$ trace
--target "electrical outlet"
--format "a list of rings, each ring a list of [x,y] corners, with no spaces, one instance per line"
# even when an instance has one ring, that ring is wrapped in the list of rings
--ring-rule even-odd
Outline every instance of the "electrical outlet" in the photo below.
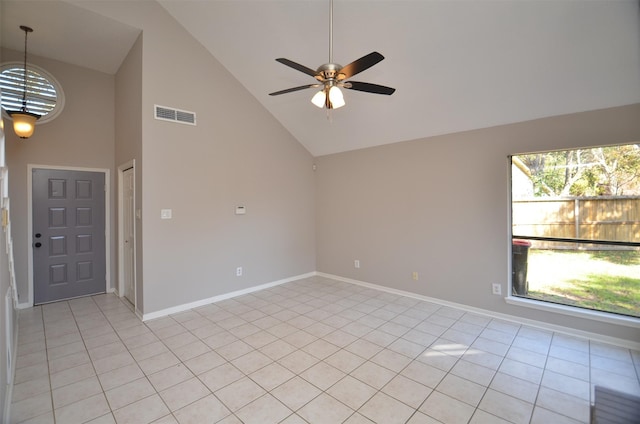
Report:
[[[356,268],[360,268],[360,261],[356,259],[355,261],[354,259],[354,267]]]
[[[412,279],[416,281],[417,281],[419,276],[418,273],[419,272],[413,272],[412,275]]]
[[[497,283],[493,283],[495,284],[492,284],[492,293],[495,295],[501,295],[501,284]]]
[[[237,267],[236,270],[236,276],[240,277],[241,276],[243,275],[243,268],[241,267]]]

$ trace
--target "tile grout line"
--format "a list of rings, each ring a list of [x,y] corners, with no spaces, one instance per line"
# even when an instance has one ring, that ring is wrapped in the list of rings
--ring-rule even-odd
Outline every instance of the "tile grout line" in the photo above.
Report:
[[[124,408],[132,404],[151,397],[155,394],[162,402],[169,412],[170,413],[158,418],[158,419],[163,418],[170,415],[175,419],[173,412],[169,406],[165,401],[157,390],[155,386],[149,381],[149,375],[141,369],[144,378],[149,385],[153,388],[154,393],[144,397],[136,400],[126,405],[123,405],[120,409]],[[131,352],[130,348],[126,345],[125,341],[121,336],[117,329],[113,325],[107,317],[107,320],[120,341],[126,349],[127,353],[131,356],[138,368],[140,368],[138,361]],[[109,405],[113,416],[115,421],[115,410],[112,409],[108,399],[107,400]],[[144,322],[141,322],[146,328],[153,332]],[[125,305],[128,309],[130,307],[120,299],[121,303]],[[105,393],[105,398],[106,396],[106,390]],[[124,384],[129,384],[128,382]]]
[[[508,348],[500,361],[500,363],[497,367],[493,375],[488,383],[484,388],[483,393],[478,402],[476,406],[470,405],[474,407],[474,412],[469,419],[470,420],[472,419],[476,412],[480,409],[480,405],[482,401],[485,397],[490,387],[490,386],[499,370],[500,366],[506,357],[507,352],[508,354]],[[484,330],[488,328],[488,325],[495,319],[491,319],[487,324],[483,326],[483,329],[465,351],[465,354],[469,350],[475,341],[477,341],[480,336]],[[443,379],[450,374],[451,370],[455,367],[456,364],[463,360],[464,352],[457,360],[451,368],[443,378]],[[482,411],[491,415],[496,416],[487,411],[482,410]],[[509,345],[509,349],[512,346],[513,340]],[[423,403],[426,402],[428,398],[423,401]],[[475,364],[481,366],[483,365],[477,364]],[[437,386],[434,390],[437,390]],[[464,378],[463,376],[459,378]],[[450,396],[446,394],[442,393],[448,396]],[[465,315],[463,315],[460,318],[461,318]],[[514,337],[513,339],[515,339],[515,335]],[[495,330],[498,331],[500,330]],[[466,380],[469,381],[471,380]]]
[[[297,415],[296,411],[302,409],[306,405],[310,403],[322,394],[327,394],[325,395],[330,396],[333,398],[327,391],[329,389],[346,377],[350,375],[345,373],[345,376],[333,384],[325,390],[321,389],[321,388],[316,386],[319,391],[320,389],[320,393],[316,396],[301,406],[295,411],[293,411],[293,414]],[[317,337],[314,335],[311,336],[316,337],[316,340],[299,347],[297,350],[301,350],[305,349],[303,348],[312,344],[316,341],[319,340],[323,340],[323,338],[321,337]],[[299,377],[299,374],[296,374],[295,376],[288,380],[284,382],[283,382],[274,388],[267,392],[269,395],[274,390],[292,379],[296,377]],[[344,348],[339,346],[334,345],[330,342],[327,342],[338,348],[338,350],[332,354],[332,355],[342,350],[344,350]],[[334,330],[327,334],[327,335],[339,330],[348,324],[345,325],[341,327],[337,328],[331,326]],[[297,331],[303,331],[304,333],[305,328],[309,327],[314,324],[310,324],[312,325],[306,326],[301,328],[297,327]],[[326,358],[323,359],[315,358],[318,359],[318,363],[322,362],[324,363]],[[278,340],[283,341],[286,343],[288,343],[282,339],[288,336],[285,336],[278,338]],[[316,365],[313,365],[300,372],[303,372],[311,368]],[[355,414],[358,411],[356,410],[355,409],[351,415]],[[369,334],[372,331],[376,328],[372,328],[372,330],[365,334]],[[350,409],[353,409],[346,404],[344,405]],[[373,389],[377,390],[376,393],[382,391],[374,388]],[[361,339],[365,336],[364,335],[357,339],[357,340]],[[287,321],[283,321],[284,323],[288,323],[291,319]],[[302,316],[305,314],[298,314],[298,316]],[[344,404],[344,403],[337,399],[335,400],[339,401],[339,402]],[[369,360],[365,358],[361,358],[367,361]],[[313,385],[313,383],[307,381],[308,383]],[[251,379],[251,378],[248,374],[247,377]],[[259,385],[259,383],[254,381],[255,383]],[[375,392],[371,397],[375,396]],[[310,334],[311,333],[305,332],[306,334]],[[278,362],[276,361],[272,361],[276,363]],[[330,366],[332,365],[328,364],[326,365]],[[279,399],[277,401],[281,402]],[[258,349],[253,349],[256,350],[260,350]],[[346,307],[345,309],[342,310],[346,310]],[[354,322],[356,321],[351,321]],[[290,333],[293,334],[295,333]]]
[[[112,406],[107,396],[107,390],[105,390],[102,382],[100,379],[98,371],[95,367],[94,361],[89,353],[89,349],[87,347],[87,354],[89,355],[91,363],[95,373],[96,378],[102,390],[103,395],[108,406],[110,411],[109,413],[116,422],[115,411]],[[114,332],[118,338],[119,342],[123,344],[129,354],[131,354],[128,348],[121,337],[117,330],[114,328],[112,323],[107,316],[102,308],[96,303],[94,298],[90,297],[104,318],[105,321],[110,327]],[[85,338],[81,335],[86,348]],[[129,404],[122,406],[123,408]],[[143,400],[139,399],[135,401]],[[153,396],[150,395],[146,397]],[[154,389],[155,392],[155,386]]]
[[[462,356],[464,356],[464,353],[458,357],[449,369],[449,370],[436,385],[432,389],[431,393],[426,397],[414,411],[408,419],[407,422],[414,416],[419,412],[422,407],[432,394],[433,392],[437,391],[437,387],[441,384],[443,379],[450,374],[450,372],[455,366],[458,363],[462,360]],[[425,351],[429,349],[436,341],[440,339],[443,334],[447,332],[445,330],[440,336],[425,348]],[[462,314],[455,322],[455,323],[450,325],[447,329],[448,330],[456,323],[460,322],[460,319],[466,314]],[[439,308],[433,312],[430,316],[431,316],[437,313],[437,311],[442,308]],[[465,349],[465,354],[471,346],[471,344]],[[424,414],[434,419],[437,419],[425,413]],[[473,341],[475,341],[480,336],[476,336]],[[449,395],[445,394],[446,393],[437,392],[447,396]],[[411,363],[410,362],[403,370],[407,368]],[[421,321],[421,323],[425,321],[426,321],[427,317],[425,319]],[[484,329],[486,328],[486,324],[483,328]],[[485,393],[487,389],[488,388],[485,388]],[[474,408],[477,409],[477,407]]]
[[[48,345],[46,325],[45,324],[44,309],[42,305],[38,305],[42,321],[42,325],[44,338],[46,362],[48,374],[49,388],[51,407],[51,413],[55,424],[57,420],[55,414],[55,408],[53,396],[53,389],[51,379],[51,371],[49,363],[49,350]]]
[[[195,313],[194,319],[205,319],[219,330],[213,334],[200,337],[193,332],[204,326],[192,327],[185,324],[192,320],[175,318],[181,314],[165,317],[171,320],[171,326],[176,325],[183,331],[172,335],[168,333],[162,337],[158,336],[155,332],[170,325],[155,328],[147,323],[141,322],[144,328],[156,339],[136,347],[142,347],[153,343],[157,340],[166,351],[144,359],[153,358],[162,354],[169,353],[178,360],[177,364],[186,367],[192,376],[185,381],[195,378],[198,382],[207,388],[209,394],[205,396],[213,395],[221,404],[226,405],[205,383],[201,376],[207,371],[196,374],[187,366],[186,362],[212,352],[218,354],[225,361],[212,369],[225,365],[232,366],[243,378],[247,378],[262,389],[265,393],[234,411],[228,408],[230,413],[227,417],[233,416],[239,419],[237,413],[250,404],[266,395],[270,395],[291,412],[285,419],[293,416],[302,419],[298,412],[316,400],[318,396],[324,394],[346,406],[351,411],[349,417],[359,414],[363,407],[369,403],[372,398],[382,393],[413,409],[408,419],[415,415],[447,376],[452,375],[483,387],[483,393],[476,406],[471,405],[474,410],[471,417],[479,410],[489,414],[478,407],[487,394],[510,350],[516,347],[525,351],[541,355],[542,351],[532,350],[520,343],[515,344],[519,337],[530,339],[522,333],[527,326],[519,324],[516,332],[512,335],[508,344],[494,337],[483,336],[483,332],[489,329],[498,332],[503,333],[502,329],[490,327],[492,321],[500,322],[494,318],[481,325],[465,321],[465,316],[473,314],[463,312],[455,318],[450,314],[446,314],[448,309],[441,306],[425,315],[419,316],[417,306],[425,302],[416,302],[411,304],[400,302],[401,296],[374,295],[373,291],[363,291],[343,290],[344,286],[337,284],[332,284],[325,287],[318,287],[319,282],[304,279],[305,283],[298,286],[288,287],[288,291],[278,290],[271,290],[262,297],[251,294],[248,302],[237,301],[229,302],[222,302],[215,312],[205,314],[197,308],[184,313]],[[391,381],[399,376],[412,363],[419,360],[420,356],[430,349],[439,340],[450,340],[443,335],[448,331],[458,331],[474,338],[464,342],[455,342],[465,346],[465,351],[459,355],[451,356],[456,359],[445,371],[439,367],[435,368],[443,372],[443,376],[433,388],[425,386],[431,390],[430,394],[415,408],[408,404],[402,399],[386,394],[384,390]],[[381,358],[383,365],[371,360],[384,351],[394,354],[400,355],[409,361],[397,371],[395,366],[390,370],[394,375],[379,388],[371,386],[374,391],[356,410],[328,393],[331,388],[349,376],[365,384],[369,385],[351,374],[365,363],[371,363],[386,369],[392,362],[387,363],[392,357]],[[318,387],[319,394],[294,410],[285,404],[273,393],[277,388],[297,377],[302,379],[309,384],[314,385],[312,381],[301,376],[305,371],[321,363],[336,368],[343,374],[340,378],[325,389]],[[318,341],[322,341],[337,349],[328,355],[317,356],[312,354],[315,360],[314,364],[299,372],[291,370],[293,377],[279,383],[270,389],[262,385],[251,375],[273,364],[284,366],[280,361],[295,352],[309,353],[303,349]],[[455,367],[462,362],[464,356],[479,339],[485,339],[489,342],[505,344],[508,349],[502,354],[495,354],[492,346],[478,347],[477,349],[500,357],[497,369],[489,368],[479,363],[469,362],[474,366],[491,369],[493,373],[489,381],[481,384],[451,372]],[[140,368],[139,361],[132,356],[135,348],[131,348],[120,333],[137,325],[127,325],[128,318],[121,319],[117,316],[126,314],[118,311],[118,307],[111,308],[111,304],[122,304],[122,299],[117,299],[119,303],[113,303],[107,304],[92,297],[92,302],[98,309],[103,319],[117,338],[118,343],[122,344],[127,354],[131,356],[135,364]],[[554,345],[572,351],[574,346],[568,343],[554,344],[554,340],[559,337],[555,332],[550,332],[551,338],[545,349],[544,362],[541,369],[542,373],[533,402],[529,402],[498,389],[498,392],[533,405],[529,419],[530,423],[534,422],[534,414],[537,408],[546,409],[538,405],[538,401],[543,385],[542,380],[546,372],[553,373],[548,367],[552,356],[551,352]],[[265,344],[254,345],[245,341],[247,337],[255,333],[246,334],[240,327],[252,324],[263,317],[250,320],[245,315],[258,311],[274,321],[266,327],[258,326],[260,332],[267,333],[275,339]],[[80,328],[80,323],[83,316],[88,316],[90,312],[84,313],[86,309],[73,306],[68,302],[64,301],[74,321],[75,330],[79,331],[83,346],[89,357],[93,371],[108,405],[111,416],[115,419],[114,412],[108,399],[87,345],[87,339]],[[437,316],[453,320],[445,326],[441,320],[436,325],[444,329],[437,336],[425,331],[421,332],[434,339],[428,344],[416,342],[408,335],[412,331],[421,331],[418,327],[425,323],[434,323],[428,319]],[[47,313],[40,307],[40,314],[39,319],[43,329],[45,353],[47,364],[50,403],[54,422],[56,422],[51,370],[49,363],[50,357],[45,320]],[[363,361],[355,368],[347,372],[340,368],[336,367],[326,360],[341,352],[346,352],[358,357]],[[270,359],[268,363],[245,373],[244,368],[240,368],[233,362],[255,352],[265,355]],[[264,347],[277,342],[288,343],[294,350],[276,359],[262,351]],[[375,345],[378,349],[374,355],[363,357],[346,348],[357,341],[362,341]],[[592,397],[591,388],[593,380],[593,355],[598,354],[593,349],[592,340],[587,340],[587,360],[589,393],[587,403],[591,405]],[[146,381],[153,389],[153,393],[136,401],[157,395],[169,413],[160,418],[171,416],[177,420],[176,416],[149,378],[150,375],[164,371],[167,367],[156,370],[152,373],[142,372]],[[178,350],[182,347],[198,342],[207,347],[207,351],[194,357],[183,360]],[[251,349],[239,355],[223,356],[217,353],[218,350],[238,341],[247,344]],[[225,333],[229,334],[234,339],[214,348],[203,340]],[[400,341],[408,343],[418,343],[422,348],[421,353],[411,356],[411,351],[401,348],[410,349],[409,345],[402,346],[398,345],[396,350],[390,346]],[[355,338],[347,343],[334,344],[338,339],[327,340],[329,336],[339,331]],[[216,314],[220,316],[229,315],[226,319],[237,318],[239,323],[229,326],[219,326],[220,319],[211,318]],[[290,344],[287,337],[298,333],[309,335],[313,340],[304,342],[304,338],[298,339],[304,343]],[[369,328],[365,333],[344,331],[346,327],[352,324],[357,324]],[[458,324],[465,324],[476,325],[481,328],[479,332],[467,332],[455,326]],[[173,338],[188,333],[194,340],[185,343],[175,338],[177,344],[167,342]],[[391,341],[385,342],[384,337],[375,342],[370,341],[373,332],[385,333]],[[639,372],[636,363],[639,357],[627,349],[631,357],[631,364],[638,378]],[[268,330],[284,324],[290,326],[293,332],[279,330],[273,333]],[[300,321],[300,316],[312,320],[313,324],[303,325],[304,321]],[[338,294],[345,297],[340,301],[336,301],[337,295],[331,289],[339,289]],[[54,314],[62,323],[65,313],[58,315],[54,310]],[[199,398],[179,408],[183,409],[203,398]],[[401,326],[407,328],[400,334],[397,330],[395,326]],[[270,305],[276,305],[279,310],[273,307],[269,313],[264,313]],[[570,418],[572,417],[550,410],[546,411]],[[617,357],[611,357],[601,353],[604,359],[616,359]],[[522,364],[540,368],[540,367],[523,361]],[[468,404],[454,395],[453,399],[463,403]],[[164,389],[165,390],[182,383],[178,382]],[[559,391],[572,397],[571,392]],[[331,329],[328,333],[320,325]],[[519,364],[522,359],[511,359]],[[565,361],[564,355],[556,358]],[[378,326],[370,326],[378,320]],[[223,389],[233,382],[215,390]],[[140,336],[132,335],[128,340]],[[415,309],[417,314],[408,313]],[[119,318],[115,321],[110,321],[115,317]],[[299,307],[298,303],[307,307]],[[388,328],[380,329],[388,324]],[[453,332],[448,336],[456,336]],[[421,362],[431,366],[429,362]],[[226,323],[233,324],[233,320]],[[123,327],[117,323],[124,323]],[[368,322],[364,319],[369,317]],[[359,313],[348,313],[355,311]],[[299,321],[294,324],[295,319]],[[508,375],[514,378],[519,377]],[[309,328],[321,324],[314,328]],[[640,382],[640,378],[635,379]],[[130,308],[126,309],[131,312]]]
[[[551,347],[553,343],[553,339],[555,336],[555,332],[551,332],[551,337],[547,351],[545,361],[545,365],[543,369],[543,373],[541,377],[540,382],[537,389],[535,398],[533,403],[534,407],[533,407],[531,416],[529,420],[529,424],[534,424],[532,423],[536,409],[536,407],[541,408],[540,406],[537,406],[538,397],[539,397],[542,386],[542,380],[544,377],[544,373],[546,369],[550,354],[551,350]]]

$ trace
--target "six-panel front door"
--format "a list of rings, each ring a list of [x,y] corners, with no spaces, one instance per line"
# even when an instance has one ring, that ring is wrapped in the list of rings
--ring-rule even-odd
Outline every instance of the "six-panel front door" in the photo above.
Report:
[[[33,259],[34,303],[38,304],[106,292],[105,219],[105,173],[51,169],[32,169]]]

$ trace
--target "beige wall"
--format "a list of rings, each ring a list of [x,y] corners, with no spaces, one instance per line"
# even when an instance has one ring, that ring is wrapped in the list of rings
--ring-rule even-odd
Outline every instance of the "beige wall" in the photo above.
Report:
[[[621,107],[430,138],[316,158],[319,170],[312,172],[313,158],[221,65],[155,2],[105,2],[80,2],[84,6],[144,31],[115,77],[38,58],[32,59],[57,77],[67,90],[67,109],[58,120],[38,127],[35,137],[25,143],[9,138],[14,216],[26,217],[26,163],[113,168],[135,157],[137,168],[137,207],[141,209],[144,233],[139,232],[138,282],[140,310],[146,314],[316,270],[498,312],[633,340],[640,339],[637,330],[506,305],[501,297],[490,295],[491,283],[501,283],[505,292],[510,272],[508,268],[508,155],[530,151],[640,141],[640,106]],[[154,120],[153,104],[197,112],[197,127]],[[16,262],[23,298],[26,284],[26,221],[14,222],[17,253]],[[173,209],[172,220],[160,220],[160,209]],[[235,206],[246,206],[247,215],[234,215]],[[238,265],[245,269],[242,278],[234,275]],[[353,268],[353,259],[362,261],[359,271]],[[416,283],[410,276],[415,270],[420,276]],[[74,126],[80,116],[86,124]],[[85,107],[94,103],[97,110]]]
[[[243,88],[233,76],[162,9],[154,4],[159,9],[148,12],[154,18],[143,25],[143,143],[144,309],[145,313],[270,282],[315,270],[314,187],[311,155]],[[152,116],[154,103],[197,112],[197,127],[157,121]],[[160,209],[173,209],[173,220],[160,220]],[[235,206],[246,206],[247,215],[235,216]],[[235,268],[244,267],[244,276],[235,277]]]
[[[418,140],[317,158],[317,267],[319,271],[493,311],[632,340],[640,340],[640,329],[612,325],[509,305],[499,296],[491,295],[491,283],[500,283],[505,294],[510,271],[508,266],[509,238],[509,168],[508,155],[534,151],[640,141],[640,105],[561,116],[521,123]],[[361,269],[354,269],[354,259],[360,260]],[[419,281],[411,280],[414,271],[419,273]]]
[[[27,277],[26,164],[107,168],[112,170],[112,281],[117,282],[116,195],[117,166],[132,159],[136,159],[137,207],[143,213],[138,225],[137,275],[139,310],[147,313],[315,271],[314,180],[311,155],[198,43],[155,2],[122,3],[96,2],[86,7],[105,8],[103,12],[143,31],[115,77],[33,56],[30,60],[53,74],[64,88],[68,101],[63,114],[53,122],[39,126],[31,139],[20,144],[12,134],[9,156],[12,171],[12,194],[16,199],[17,214],[23,217],[13,228],[18,239],[16,260],[22,302],[26,302]],[[153,117],[154,104],[195,111],[198,117],[198,126],[191,126],[157,121]],[[160,220],[160,209],[173,209],[173,220]],[[241,204],[247,208],[247,215],[237,217],[233,210]],[[235,277],[235,268],[244,267],[244,276]]]
[[[142,278],[136,282],[143,287],[144,301],[139,307],[145,314],[309,272],[315,271],[315,230],[313,158],[238,82],[156,2],[85,2],[81,5],[142,30],[142,200],[140,205],[144,230],[142,238]],[[159,121],[153,118],[153,104],[197,112],[197,127]],[[160,220],[160,209],[173,209],[173,219]],[[247,215],[237,217],[233,210],[241,204],[247,208]],[[235,268],[244,267],[244,276],[235,277]]]
[[[61,62],[30,55],[29,62],[41,67],[55,77],[63,88],[66,100],[63,112],[53,121],[38,125],[33,136],[27,140],[19,140],[11,130],[6,132],[6,146],[7,158],[10,174],[10,191],[13,221],[12,225],[15,257],[15,268],[20,303],[28,303],[28,247],[30,242],[27,238],[27,164],[107,169],[111,171],[111,186],[115,187],[113,170],[114,164],[114,76]],[[20,61],[23,53],[4,49],[2,56],[4,61]],[[108,237],[114,239],[115,224],[113,211],[114,199],[112,190],[110,198],[111,212],[111,233]],[[115,264],[111,268],[111,277],[115,277]],[[115,246],[112,242],[110,253],[113,258]]]
[[[117,166],[134,159],[140,160],[142,156],[142,35],[140,35],[132,47],[115,76],[115,161]]]
[[[140,208],[142,203],[142,35],[140,35],[132,47],[116,74],[115,83],[115,164],[116,168],[134,161],[135,167],[134,171],[135,177],[135,201],[136,208]],[[142,242],[137,242],[136,247],[136,280],[142,282],[136,286],[135,304],[139,309],[143,303]],[[136,240],[142,241],[142,220],[136,219]],[[116,197],[119,189],[114,188]],[[113,258],[119,263],[119,256]],[[119,210],[119,197],[116,210]],[[116,244],[120,243],[119,235]]]

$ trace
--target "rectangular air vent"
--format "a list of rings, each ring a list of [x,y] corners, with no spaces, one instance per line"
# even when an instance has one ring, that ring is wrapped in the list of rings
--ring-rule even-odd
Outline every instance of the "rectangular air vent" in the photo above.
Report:
[[[159,120],[169,121],[174,122],[191,125],[196,125],[196,116],[195,112],[186,111],[168,107],[163,106],[155,105],[155,118]]]

